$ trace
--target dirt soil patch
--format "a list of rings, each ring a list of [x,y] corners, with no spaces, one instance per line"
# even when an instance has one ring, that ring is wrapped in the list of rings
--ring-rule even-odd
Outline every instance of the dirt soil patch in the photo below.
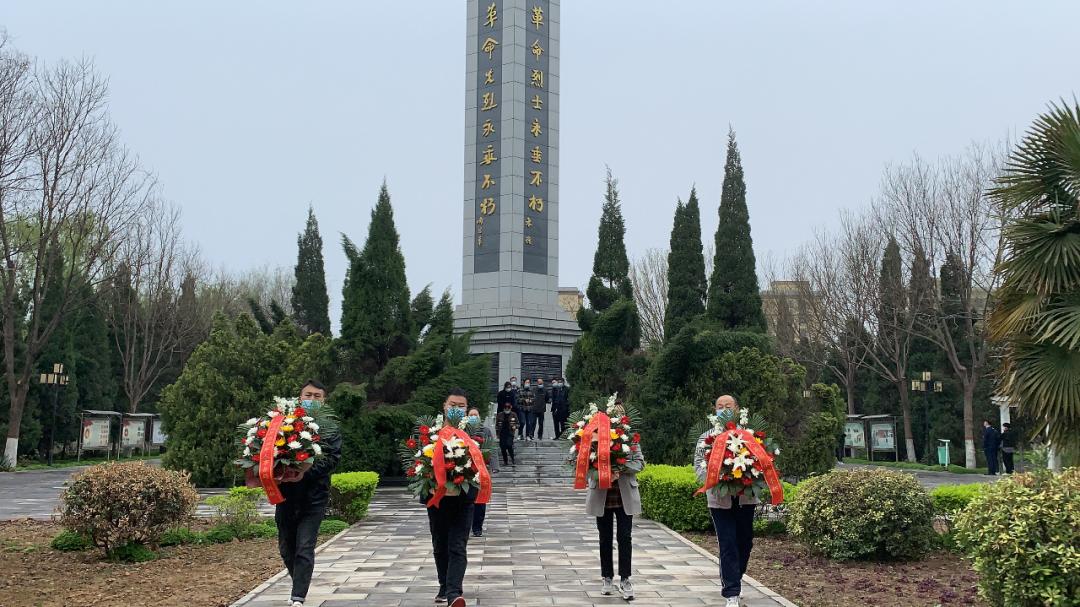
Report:
[[[0,522],[0,603],[5,607],[30,607],[92,605],[101,607],[168,606],[216,607],[227,606],[282,569],[275,539],[262,539],[224,544],[181,546],[162,549],[157,560],[136,564],[111,563],[102,559],[101,550],[67,553],[51,549],[48,544],[62,528],[49,521],[20,520]]]
[[[977,576],[968,563],[958,555],[942,551],[934,552],[922,561],[903,563],[838,562],[813,554],[804,546],[785,536],[756,538],[747,574],[801,607],[888,607],[987,606],[977,595]],[[684,536],[717,555],[716,537],[712,534],[685,532]]]

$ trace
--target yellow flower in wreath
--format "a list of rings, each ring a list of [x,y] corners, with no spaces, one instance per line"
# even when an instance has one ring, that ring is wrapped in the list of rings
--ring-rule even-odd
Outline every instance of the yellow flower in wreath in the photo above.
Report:
[[[423,455],[430,458],[433,454],[434,448],[434,444],[429,444],[424,447],[422,451]]]
[[[283,446],[287,443],[286,442],[284,438],[279,438],[274,444],[279,447]]]
[[[734,469],[732,476],[737,479],[742,477],[743,473],[741,469]]]

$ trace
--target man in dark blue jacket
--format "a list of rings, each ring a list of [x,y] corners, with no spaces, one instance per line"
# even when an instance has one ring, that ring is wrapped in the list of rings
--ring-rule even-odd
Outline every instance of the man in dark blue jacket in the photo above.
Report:
[[[335,428],[320,429],[323,448],[323,452],[306,472],[287,471],[278,484],[285,501],[276,506],[275,519],[279,536],[279,551],[292,580],[291,607],[302,607],[308,591],[313,573],[316,544],[320,525],[326,513],[329,500],[330,476],[338,464],[341,454],[341,437]],[[318,418],[318,411],[326,397],[326,386],[315,380],[309,380],[301,389],[300,397],[304,408],[312,416]]]

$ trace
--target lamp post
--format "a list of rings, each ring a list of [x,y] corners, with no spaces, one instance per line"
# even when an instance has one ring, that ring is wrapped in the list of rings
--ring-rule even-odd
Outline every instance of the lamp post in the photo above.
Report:
[[[48,445],[47,462],[49,466],[53,466],[53,457],[55,429],[59,390],[61,386],[66,386],[68,382],[68,377],[64,372],[64,366],[60,363],[54,363],[53,368],[51,373],[41,373],[39,378],[42,385],[51,385],[53,388],[52,406]]]
[[[930,411],[929,396],[930,392],[940,393],[943,389],[942,382],[932,380],[932,373],[928,371],[921,372],[921,379],[913,379],[911,382],[911,390],[917,392],[922,392],[924,396],[925,442],[925,455],[927,463],[932,463],[930,440]]]

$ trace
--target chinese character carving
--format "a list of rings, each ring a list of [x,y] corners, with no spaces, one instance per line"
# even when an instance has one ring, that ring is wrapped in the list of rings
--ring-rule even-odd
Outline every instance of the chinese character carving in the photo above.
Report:
[[[543,161],[543,152],[540,146],[535,146],[531,151],[531,161],[538,164]]]
[[[531,195],[529,199],[529,208],[534,211],[538,213],[542,213],[544,208],[544,199]]]
[[[539,39],[536,39],[531,47],[531,51],[535,58],[539,61],[545,49],[540,44]]]
[[[538,170],[531,170],[530,173],[531,177],[530,181],[530,185],[537,186],[542,185],[542,172]]]
[[[486,26],[490,28],[494,28],[495,23],[498,19],[496,3],[494,2],[489,6],[487,8],[487,17],[485,23]]]
[[[499,159],[495,156],[495,152],[493,144],[489,144],[484,150],[482,155],[481,164],[486,166],[491,164]]]
[[[495,132],[495,128],[493,123],[491,119],[487,119],[482,125],[482,136],[487,137],[493,135]]]
[[[495,83],[494,72],[494,67],[485,72],[485,79],[484,84],[491,84]]]
[[[533,227],[534,223],[532,218],[530,217],[526,217],[525,220],[525,228],[529,228]]]
[[[537,110],[542,110],[543,103],[543,99],[540,98],[539,94],[536,94],[532,100],[532,107]]]
[[[533,245],[533,239],[531,235],[526,235],[524,238],[524,243],[527,245]]]
[[[491,92],[483,93],[482,100],[482,104],[481,111],[488,111],[493,109],[498,106],[494,91]]]
[[[544,88],[544,75],[542,71],[538,69],[533,69],[531,76],[531,83],[534,87],[539,88]]]
[[[495,213],[496,207],[495,199],[490,197],[482,199],[480,206],[480,210],[482,215],[491,215]]]
[[[531,21],[535,28],[539,30],[544,23],[544,12],[541,6],[534,6],[532,9]]]
[[[492,178],[490,174],[484,174],[483,179],[481,186],[482,189],[487,189],[495,185],[496,182]]]
[[[531,134],[535,137],[539,137],[542,132],[542,129],[539,121],[537,118],[533,118],[532,125],[530,129]]]
[[[493,38],[490,37],[486,38],[481,47],[482,51],[488,54],[488,58],[492,60],[493,53],[495,49],[499,42]]]

